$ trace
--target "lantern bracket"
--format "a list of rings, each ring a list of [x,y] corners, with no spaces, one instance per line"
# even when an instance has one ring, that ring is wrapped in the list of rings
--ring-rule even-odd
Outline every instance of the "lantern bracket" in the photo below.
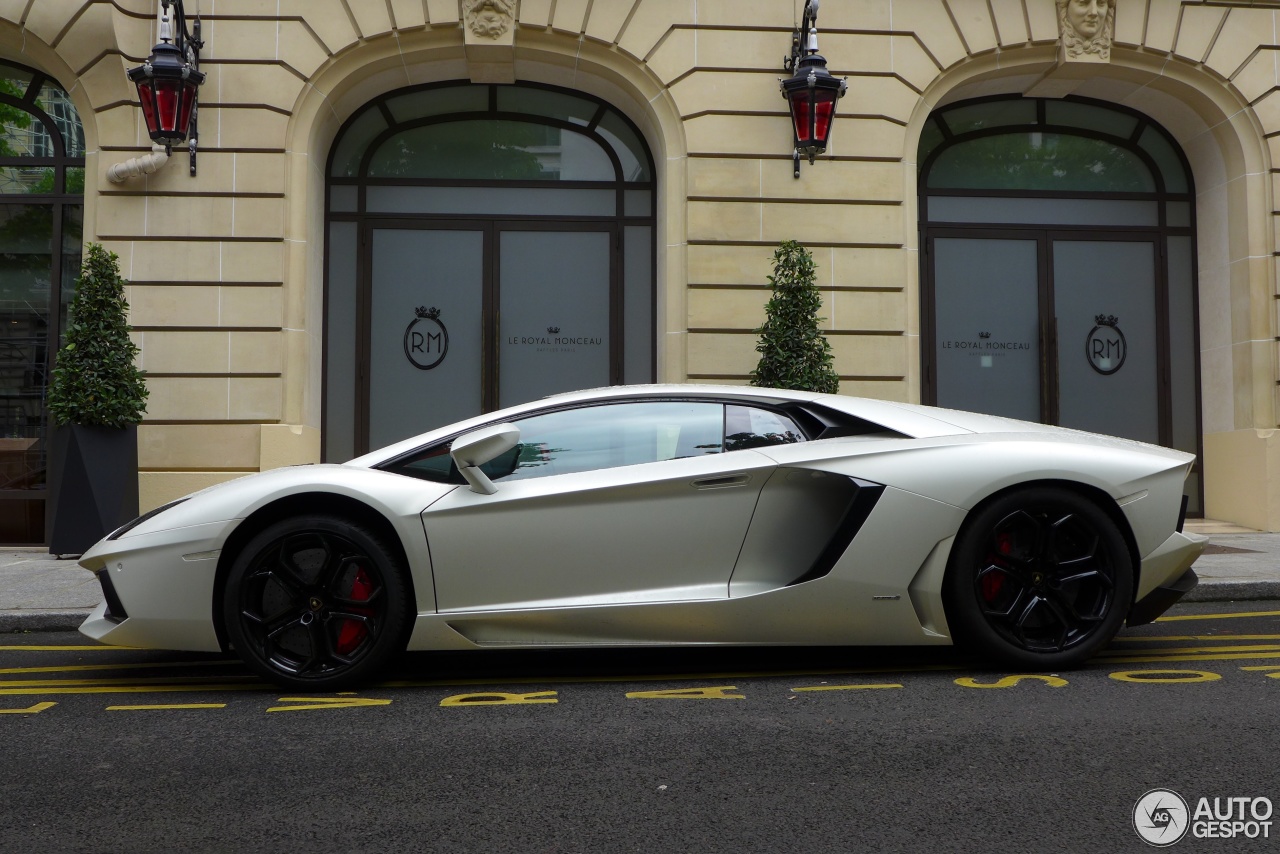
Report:
[[[789,73],[795,73],[799,63],[805,56],[818,53],[816,22],[820,4],[820,0],[807,0],[803,13],[802,22],[799,28],[793,32],[790,56],[784,58],[783,67]]]

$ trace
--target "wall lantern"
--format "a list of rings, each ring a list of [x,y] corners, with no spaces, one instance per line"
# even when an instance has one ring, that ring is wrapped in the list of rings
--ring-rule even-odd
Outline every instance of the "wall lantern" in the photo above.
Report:
[[[816,22],[820,0],[806,0],[801,27],[793,33],[791,55],[784,60],[784,68],[793,75],[780,83],[782,93],[789,103],[795,139],[794,160],[794,178],[800,178],[800,159],[802,154],[807,154],[810,164],[814,163],[815,157],[825,151],[834,119],[836,102],[847,91],[847,81],[833,76],[827,71],[825,58],[818,54]]]
[[[199,71],[199,51],[203,46],[200,21],[197,14],[192,31],[188,29],[182,0],[160,0],[159,21],[159,43],[155,45],[149,58],[142,66],[128,70],[127,75],[136,86],[150,137],[154,143],[165,146],[166,150],[189,139],[190,175],[196,175],[197,116],[197,91],[207,75]],[[172,6],[176,21],[171,23],[170,12]]]

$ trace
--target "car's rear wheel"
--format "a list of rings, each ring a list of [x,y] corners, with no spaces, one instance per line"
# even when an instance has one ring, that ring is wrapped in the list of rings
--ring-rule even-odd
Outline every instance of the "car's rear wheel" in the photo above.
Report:
[[[336,690],[369,678],[402,649],[412,610],[405,569],[396,553],[374,532],[336,517],[310,516],[285,519],[259,532],[234,559],[225,585],[223,612],[227,634],[239,655],[251,669],[283,687],[304,690]]]
[[[955,544],[947,572],[946,595],[948,620],[957,643],[1003,664],[1033,668],[1077,666],[1100,650],[1118,631],[1132,600],[1134,575],[1131,555],[1119,527],[1101,508],[1083,496],[1069,490],[1045,487],[1028,489],[1003,495],[979,511],[967,522]]]

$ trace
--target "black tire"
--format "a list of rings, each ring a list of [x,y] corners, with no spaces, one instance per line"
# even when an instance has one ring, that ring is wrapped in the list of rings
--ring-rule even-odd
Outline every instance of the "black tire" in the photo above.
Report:
[[[946,613],[956,643],[976,654],[1002,664],[1031,669],[1067,668],[1079,665],[1099,651],[1118,632],[1132,603],[1134,578],[1132,558],[1118,525],[1097,505],[1077,493],[1062,488],[1040,487],[1005,494],[981,509],[965,523],[953,549],[945,581]]]
[[[414,615],[406,572],[398,553],[372,531],[339,518],[327,516],[301,516],[277,522],[256,535],[235,558],[228,575],[222,603],[226,632],[236,651],[249,668],[284,688],[307,691],[331,691],[347,688],[371,677],[403,649]]]

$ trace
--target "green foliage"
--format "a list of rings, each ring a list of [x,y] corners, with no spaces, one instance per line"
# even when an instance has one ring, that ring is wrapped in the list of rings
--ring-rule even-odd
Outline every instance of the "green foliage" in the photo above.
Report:
[[[830,344],[820,331],[816,314],[822,302],[815,281],[815,265],[811,254],[796,241],[784,241],[774,255],[774,274],[768,278],[774,292],[766,306],[766,323],[757,331],[760,336],[756,348],[761,355],[751,381],[754,386],[837,393],[839,381],[834,368]]]
[[[32,185],[28,191],[31,194],[44,194],[59,193],[63,191],[55,186],[55,170],[51,167],[44,169],[39,181]],[[71,194],[83,195],[84,189],[85,169],[77,167],[67,167],[65,177],[66,193]]]
[[[126,317],[128,309],[116,254],[107,252],[100,244],[91,243],[88,247],[70,307],[70,320],[65,344],[59,352],[48,395],[48,410],[57,423],[119,428],[141,420],[148,391],[134,361],[139,349],[131,341]]]
[[[941,188],[1077,190],[1107,192],[1152,192],[1155,188],[1150,171],[1133,152],[1108,142],[1074,135],[1048,132],[1017,132],[973,139],[959,144],[940,155],[930,173],[929,186]]]
[[[0,102],[0,157],[13,157],[20,156],[26,153],[15,149],[11,143],[10,136],[13,130],[26,130],[31,126],[32,116],[26,110]],[[0,93],[20,100],[25,94],[25,86],[21,88],[12,80],[0,77]]]

